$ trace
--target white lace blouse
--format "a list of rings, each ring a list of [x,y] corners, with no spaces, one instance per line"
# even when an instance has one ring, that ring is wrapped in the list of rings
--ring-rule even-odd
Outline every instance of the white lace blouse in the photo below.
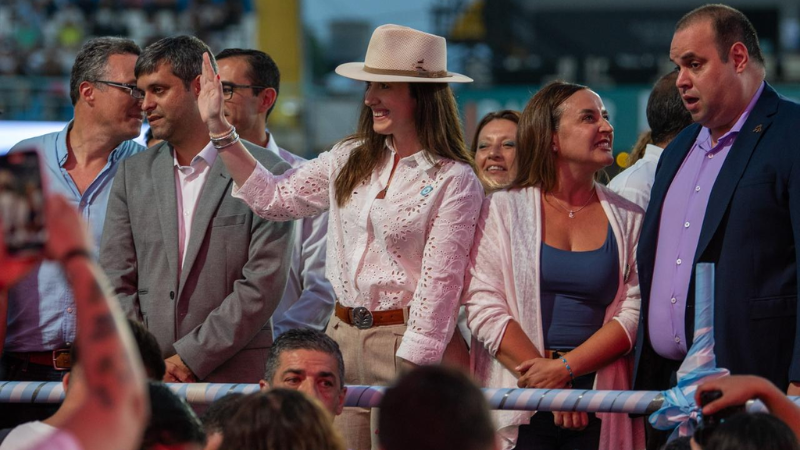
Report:
[[[275,177],[259,164],[241,188],[234,186],[234,196],[243,199],[259,216],[271,220],[291,220],[318,214],[329,209],[327,277],[332,284],[339,302],[348,307],[364,306],[372,312],[410,307],[408,326],[396,355],[417,364],[438,363],[455,327],[457,309],[464,282],[464,275],[484,194],[480,183],[469,165],[436,156],[430,162],[422,152],[400,159],[384,199],[376,198],[389,182],[395,150],[387,144],[384,159],[370,177],[356,187],[349,202],[341,208],[336,204],[333,183],[357,143],[350,141],[340,143],[327,152],[297,168]]]

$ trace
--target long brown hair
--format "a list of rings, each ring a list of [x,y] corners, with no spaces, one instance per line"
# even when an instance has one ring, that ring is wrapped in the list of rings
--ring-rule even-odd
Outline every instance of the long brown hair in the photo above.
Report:
[[[410,96],[417,101],[415,115],[415,125],[418,139],[428,159],[434,155],[466,163],[474,168],[474,160],[465,147],[462,129],[454,96],[448,84],[444,83],[409,83]],[[337,205],[343,207],[349,200],[353,191],[358,184],[369,177],[384,157],[384,150],[388,136],[376,133],[373,129],[373,118],[371,108],[363,104],[356,133],[345,138],[343,142],[354,141],[359,144],[350,154],[347,161],[336,178],[334,186]]]
[[[508,188],[520,188],[538,186],[545,192],[551,192],[557,186],[556,155],[553,149],[553,135],[557,131],[563,111],[562,105],[567,99],[580,90],[589,89],[585,86],[561,81],[554,81],[545,86],[530,99],[521,116],[518,128],[517,141],[517,175]]]

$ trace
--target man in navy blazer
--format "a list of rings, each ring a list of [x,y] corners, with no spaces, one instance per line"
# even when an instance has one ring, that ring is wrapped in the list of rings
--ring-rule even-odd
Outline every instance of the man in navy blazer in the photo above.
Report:
[[[798,265],[797,244],[800,227],[800,105],[783,98],[764,81],[765,69],[755,30],[744,15],[729,6],[709,5],[690,12],[677,24],[669,55],[678,67],[677,87],[695,123],[683,131],[666,149],[660,161],[638,248],[638,259],[642,304],[636,351],[635,389],[662,390],[675,384],[674,373],[691,345],[694,325],[694,266],[699,262],[715,262],[715,329],[717,365],[737,374],[758,374],[795,396],[800,390],[800,346],[797,341]]]

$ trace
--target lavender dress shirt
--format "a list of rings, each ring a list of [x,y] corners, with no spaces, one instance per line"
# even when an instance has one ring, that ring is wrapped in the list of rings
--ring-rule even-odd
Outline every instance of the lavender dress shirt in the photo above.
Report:
[[[763,82],[732,129],[713,145],[710,130],[703,127],[672,182],[666,195],[660,219],[659,230],[648,317],[649,339],[654,350],[663,357],[681,361],[687,354],[685,323],[686,303],[696,250],[711,191],[724,162],[741,129],[761,95],[765,86]]]

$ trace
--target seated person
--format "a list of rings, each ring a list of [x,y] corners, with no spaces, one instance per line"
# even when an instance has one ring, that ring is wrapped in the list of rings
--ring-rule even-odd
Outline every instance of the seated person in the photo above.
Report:
[[[267,360],[264,378],[260,383],[263,392],[273,388],[281,388],[299,390],[318,400],[333,417],[342,413],[347,390],[344,384],[344,364],[342,354],[337,343],[323,332],[307,328],[288,330],[275,340]]]

